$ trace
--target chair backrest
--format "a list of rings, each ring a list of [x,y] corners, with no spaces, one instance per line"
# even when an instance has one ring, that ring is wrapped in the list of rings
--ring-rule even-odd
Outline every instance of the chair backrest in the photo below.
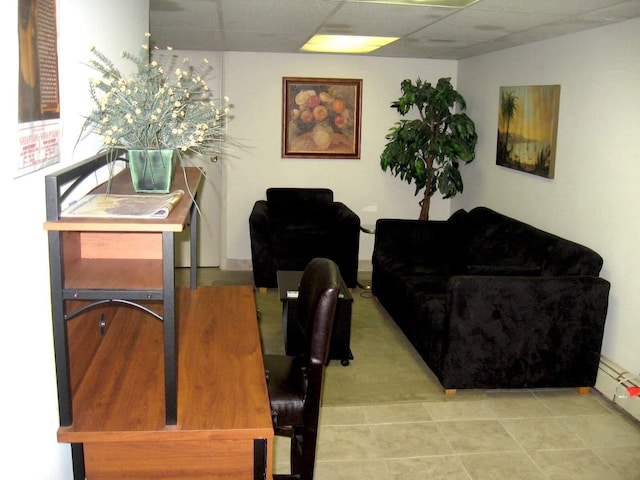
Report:
[[[311,220],[317,222],[323,222],[330,219],[332,213],[333,195],[332,190],[325,188],[269,188],[266,193],[269,212],[269,216],[276,222],[291,223],[295,224],[306,223]]]
[[[314,258],[306,267],[300,282],[299,290],[297,318],[299,328],[304,338],[306,348],[304,354],[311,365],[325,365],[328,355],[332,329],[340,286],[340,275],[339,268],[335,262],[326,258]]]

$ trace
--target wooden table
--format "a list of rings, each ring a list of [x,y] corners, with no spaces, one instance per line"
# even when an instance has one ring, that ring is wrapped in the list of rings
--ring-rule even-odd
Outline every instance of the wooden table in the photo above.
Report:
[[[273,431],[263,365],[253,288],[249,286],[220,287],[200,287],[194,292],[183,286],[177,290],[178,348],[178,421],[175,426],[165,425],[163,395],[162,324],[152,317],[129,308],[117,307],[109,316],[108,326],[97,347],[87,339],[96,337],[94,325],[85,321],[69,326],[71,359],[93,358],[83,378],[74,378],[74,421],[72,426],[59,428],[58,441],[83,444],[87,480],[164,478],[168,479],[271,478],[272,466]]]

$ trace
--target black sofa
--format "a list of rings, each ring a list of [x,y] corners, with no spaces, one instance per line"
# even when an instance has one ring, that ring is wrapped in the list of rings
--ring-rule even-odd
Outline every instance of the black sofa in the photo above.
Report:
[[[445,221],[426,221],[395,219],[377,220],[373,257],[372,292],[409,339],[446,390],[467,389],[566,387],[589,387],[595,384],[608,302],[610,283],[599,276],[603,261],[597,253],[586,247],[543,231],[484,207],[478,207],[468,211],[460,210]]]
[[[303,271],[313,258],[322,257],[331,259],[338,265],[345,284],[350,288],[355,288],[357,284],[358,258],[360,231],[360,218],[343,203],[335,201],[332,190],[325,188],[269,188],[266,192],[266,200],[256,201],[250,214],[249,221],[253,274],[255,286],[259,288],[271,288],[277,286],[276,271],[281,270],[296,270]]]

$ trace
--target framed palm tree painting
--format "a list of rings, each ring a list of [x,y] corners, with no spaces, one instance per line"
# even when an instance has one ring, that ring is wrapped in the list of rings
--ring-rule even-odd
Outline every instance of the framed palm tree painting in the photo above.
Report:
[[[500,87],[496,164],[528,173],[548,178],[554,178],[555,172],[555,160],[560,90],[560,85],[539,85],[537,86],[512,86]]]

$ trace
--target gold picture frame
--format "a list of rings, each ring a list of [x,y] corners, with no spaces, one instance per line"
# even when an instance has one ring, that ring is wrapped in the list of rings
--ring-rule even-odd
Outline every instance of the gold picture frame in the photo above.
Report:
[[[309,77],[283,77],[282,142],[282,158],[360,159],[360,126],[362,94],[362,79],[313,78]]]
[[[500,87],[496,164],[501,166],[552,179],[554,179],[560,90],[560,85],[538,85],[536,86],[510,86]]]

